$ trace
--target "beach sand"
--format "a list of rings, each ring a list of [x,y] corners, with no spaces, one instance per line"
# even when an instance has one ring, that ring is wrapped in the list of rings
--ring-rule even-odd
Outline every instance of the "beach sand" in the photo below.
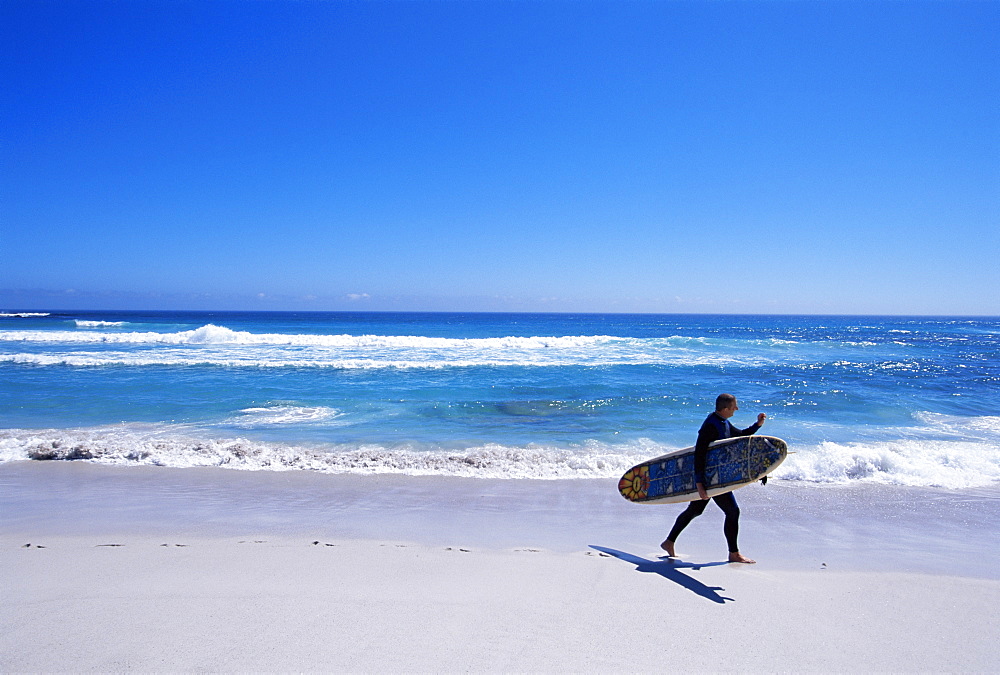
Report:
[[[656,546],[678,510],[627,504],[602,481],[491,481],[185,469],[103,467],[82,463],[22,462],[0,466],[0,585],[0,670],[7,672],[96,671],[546,671],[895,671],[998,672],[1000,573],[988,554],[997,534],[997,494],[863,489],[827,490],[778,484],[741,490],[743,550],[760,561],[752,566],[722,563],[721,518],[709,512],[690,526],[678,545],[681,561],[662,560]]]

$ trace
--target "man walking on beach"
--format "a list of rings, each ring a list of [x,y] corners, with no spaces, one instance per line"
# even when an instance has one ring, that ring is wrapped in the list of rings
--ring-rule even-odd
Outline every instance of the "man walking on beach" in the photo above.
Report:
[[[665,550],[670,557],[675,557],[675,542],[682,530],[696,517],[703,513],[708,503],[708,495],[704,485],[705,481],[704,476],[707,452],[711,443],[718,440],[739,436],[752,435],[761,428],[766,418],[765,412],[758,414],[756,423],[746,429],[733,428],[728,421],[738,409],[737,398],[730,394],[720,394],[716,400],[716,410],[706,418],[699,431],[694,453],[694,467],[696,486],[701,499],[690,502],[686,510],[678,516],[672,529],[666,540],[661,543],[661,548]],[[739,551],[737,542],[740,511],[732,491],[712,497],[725,514],[724,531],[729,549],[729,562],[754,564],[756,561],[742,555]]]

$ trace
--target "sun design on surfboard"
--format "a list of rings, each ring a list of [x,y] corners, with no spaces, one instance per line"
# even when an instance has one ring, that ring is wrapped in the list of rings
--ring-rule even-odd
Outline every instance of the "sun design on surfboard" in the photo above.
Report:
[[[634,501],[645,497],[649,487],[649,466],[640,466],[629,470],[622,478],[619,483],[619,490],[624,497],[630,500]]]

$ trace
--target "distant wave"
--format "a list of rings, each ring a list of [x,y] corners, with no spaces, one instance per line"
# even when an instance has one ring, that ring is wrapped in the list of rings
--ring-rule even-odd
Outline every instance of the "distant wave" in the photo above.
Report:
[[[210,324],[193,330],[174,332],[40,331],[0,331],[0,342],[55,345],[60,349],[49,352],[0,354],[0,362],[41,365],[96,366],[180,366],[203,365],[226,367],[283,367],[361,369],[384,368],[434,368],[486,366],[582,366],[671,364],[676,365],[717,365],[760,362],[762,357],[710,348],[705,338],[676,336],[657,338],[637,338],[606,336],[513,336],[482,338],[451,338],[402,335],[353,335],[248,333]]]
[[[513,336],[475,338],[455,338],[414,335],[370,335],[253,333],[210,324],[191,330],[171,332],[102,331],[98,328],[120,322],[78,322],[83,331],[0,330],[0,343],[42,344],[57,347],[53,352],[0,355],[0,361],[25,364],[83,366],[211,365],[223,367],[321,367],[351,369],[384,368],[432,368],[482,366],[574,366],[649,365],[688,366],[764,365],[782,362],[822,362],[832,357],[831,346],[839,357],[864,353],[875,343],[829,344],[774,338],[731,339],[699,336],[627,337],[607,335]],[[858,359],[879,358],[870,354]]]
[[[592,441],[572,448],[537,445],[516,446],[494,443],[451,449],[401,444],[390,446],[376,444],[296,445],[235,438],[209,437],[195,429],[169,425],[126,425],[90,429],[0,430],[0,462],[24,460],[82,460],[114,465],[151,465],[183,468],[209,466],[246,470],[286,471],[297,470],[331,473],[429,475],[509,479],[616,479],[637,462],[677,449],[646,439],[617,445]],[[903,439],[879,442],[791,444],[792,453],[773,475],[773,479],[825,484],[867,483],[956,489],[986,486],[1000,480],[1000,446],[994,440],[980,440],[974,436],[961,439]],[[261,414],[253,424],[258,427],[292,422],[282,416],[337,416],[331,409],[294,411],[275,408],[240,411],[252,417]],[[990,439],[1000,425],[1000,418],[981,418],[977,423]]]
[[[0,318],[30,318],[43,317],[50,316],[50,313],[22,312],[10,313],[4,312],[0,312]]]
[[[543,353],[548,351],[591,350],[595,348],[613,348],[624,353],[645,353],[668,350],[709,351],[732,351],[736,346],[747,357],[761,357],[766,353],[783,354],[800,349],[840,350],[855,348],[860,354],[880,345],[871,341],[827,341],[813,342],[776,338],[752,338],[740,339],[698,336],[628,337],[605,335],[531,336],[512,336],[477,338],[454,338],[408,335],[292,334],[238,331],[222,326],[207,324],[196,329],[173,332],[102,331],[14,330],[0,331],[0,342],[40,343],[70,345],[87,344],[157,345],[309,347],[338,349],[385,350],[512,351]],[[76,320],[77,326],[85,328],[118,327],[129,324],[124,322]],[[893,346],[906,346],[900,342],[893,342]]]
[[[62,331],[0,331],[0,341],[58,343],[104,343],[194,345],[246,345],[399,348],[451,348],[471,346],[477,347],[531,350],[587,346],[632,339],[607,336],[526,337],[469,338],[448,338],[417,336],[343,335],[250,333],[209,324],[196,329],[169,333],[147,332],[104,333],[99,332],[85,333]],[[110,325],[110,322],[85,322],[89,324]],[[700,338],[678,338],[667,339],[683,340],[700,340]]]
[[[214,366],[230,368],[320,368],[350,370],[400,369],[434,369],[488,367],[548,367],[632,365],[660,364],[663,359],[614,358],[562,359],[532,360],[512,358],[449,358],[418,360],[382,358],[291,358],[287,355],[217,355],[199,354],[187,355],[156,353],[139,355],[123,353],[86,353],[82,354],[16,354],[0,355],[0,362],[46,366],[64,365],[82,367],[123,366]],[[691,361],[686,365],[720,365],[724,363],[735,363],[735,359],[714,359],[707,357]]]
[[[83,320],[77,319],[74,323],[80,328],[96,328],[111,327],[124,326],[128,322],[119,321]]]

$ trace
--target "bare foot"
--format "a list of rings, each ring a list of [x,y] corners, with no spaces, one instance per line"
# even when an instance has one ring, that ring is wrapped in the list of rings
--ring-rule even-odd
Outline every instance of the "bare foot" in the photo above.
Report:
[[[741,553],[737,552],[731,552],[729,555],[728,562],[733,563],[737,563],[754,564],[757,562],[755,560],[745,557]]]
[[[666,551],[669,557],[676,557],[674,547],[674,543],[668,539],[662,542],[660,546],[664,551]]]

